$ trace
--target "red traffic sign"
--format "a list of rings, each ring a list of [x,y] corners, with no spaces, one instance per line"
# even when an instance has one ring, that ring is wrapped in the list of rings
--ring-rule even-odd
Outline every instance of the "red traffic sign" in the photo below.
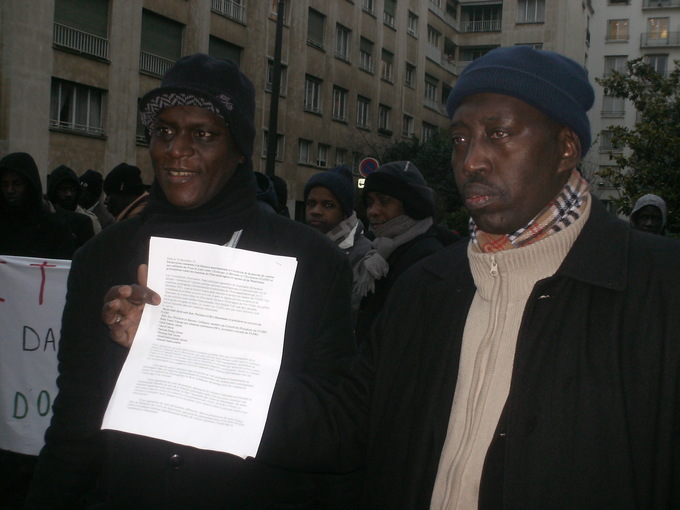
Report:
[[[379,168],[380,164],[378,160],[372,157],[369,157],[362,159],[359,165],[359,171],[362,176],[366,177],[377,170]]]

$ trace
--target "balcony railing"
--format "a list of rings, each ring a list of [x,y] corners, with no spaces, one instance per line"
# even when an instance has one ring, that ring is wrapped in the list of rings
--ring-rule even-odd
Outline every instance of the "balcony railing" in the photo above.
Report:
[[[236,21],[245,25],[246,10],[244,6],[230,0],[211,0],[211,9],[218,14]]]
[[[665,37],[659,37],[659,35],[654,33],[645,33],[641,34],[641,42],[640,44],[641,48],[654,47],[669,47],[680,46],[680,32],[667,32]]]
[[[83,125],[70,122],[61,121],[54,119],[50,119],[49,124],[51,128],[61,130],[83,134],[95,136],[104,136],[104,130],[102,127],[94,126]]]
[[[495,19],[493,20],[471,21],[472,20],[462,21],[460,26],[461,32],[490,32],[501,31],[502,19]]]
[[[58,23],[54,23],[53,39],[53,43],[58,46],[108,60],[109,56],[109,42],[107,39],[63,25]]]
[[[629,38],[628,33],[610,33],[605,36],[606,41],[628,41]]]
[[[680,7],[680,0],[644,0],[642,5],[643,9],[650,8],[676,8]]]
[[[173,60],[168,59],[142,51],[140,54],[140,70],[150,73],[157,76],[163,76],[168,69],[174,64]]]

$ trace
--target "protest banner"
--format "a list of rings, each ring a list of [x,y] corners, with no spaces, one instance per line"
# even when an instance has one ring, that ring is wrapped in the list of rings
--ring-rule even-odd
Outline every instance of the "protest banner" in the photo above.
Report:
[[[62,312],[65,300],[67,278],[71,263],[67,260],[41,259],[0,255],[0,448],[24,454],[37,455],[42,447],[44,434],[52,414],[52,404],[56,395],[57,353]]]

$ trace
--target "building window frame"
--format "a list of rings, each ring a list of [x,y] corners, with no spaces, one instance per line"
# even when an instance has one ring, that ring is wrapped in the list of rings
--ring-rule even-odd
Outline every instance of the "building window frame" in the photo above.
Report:
[[[518,0],[517,5],[517,24],[541,23],[545,23],[545,0]]]
[[[365,129],[370,129],[370,111],[371,99],[363,96],[358,96],[357,101],[357,111],[356,124],[358,128]]]
[[[333,101],[332,120],[343,122],[347,122],[348,118],[348,103],[349,93],[347,90],[337,86],[333,86]]]
[[[99,137],[105,136],[104,126],[106,93],[104,90],[73,82],[52,77],[51,87],[49,128],[78,134]]]
[[[304,102],[304,110],[321,116],[322,112],[321,106],[322,104],[322,80],[311,75],[305,75]]]
[[[346,62],[350,62],[351,36],[351,30],[340,24],[336,24],[335,54],[335,57]]]

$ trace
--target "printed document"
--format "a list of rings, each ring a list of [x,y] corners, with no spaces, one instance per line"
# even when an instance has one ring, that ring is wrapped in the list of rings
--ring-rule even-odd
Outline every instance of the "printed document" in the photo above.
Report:
[[[146,306],[132,347],[119,377],[105,415],[102,427],[156,438],[199,448],[230,453],[243,458],[257,454],[281,362],[287,313],[297,264],[295,258],[277,256],[203,243],[152,237],[150,246],[148,286],[161,295],[162,303],[158,306]]]

